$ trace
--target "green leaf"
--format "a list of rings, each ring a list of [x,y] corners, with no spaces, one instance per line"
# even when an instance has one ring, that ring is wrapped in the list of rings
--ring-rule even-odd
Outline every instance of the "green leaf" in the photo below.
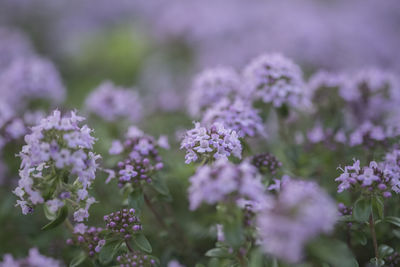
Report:
[[[120,246],[123,241],[119,240],[107,240],[105,245],[104,245],[100,251],[99,255],[99,259],[100,263],[105,264],[107,264],[111,262],[112,261]]]
[[[369,200],[370,199],[363,198],[359,198],[355,203],[353,211],[353,215],[354,217],[357,221],[364,222],[368,221],[370,215],[372,210],[371,208],[371,204]]]
[[[232,257],[232,254],[229,253],[228,249],[224,248],[214,248],[210,250],[208,250],[205,254],[205,256],[210,257],[224,258],[228,258]]]
[[[47,205],[45,205],[47,204],[43,205],[43,208],[45,216],[48,220],[53,221],[57,216],[57,214],[50,211]]]
[[[372,266],[376,267],[380,267],[384,266],[385,263],[384,260],[375,258],[372,258],[370,261],[370,263],[374,264]]]
[[[144,202],[144,196],[142,191],[140,190],[135,189],[129,196],[128,199],[128,203],[129,207],[133,208],[137,211],[140,212],[143,206]]]
[[[339,217],[339,221],[344,222],[353,222],[354,220],[353,216],[349,215],[344,215]]]
[[[83,263],[87,257],[86,253],[84,251],[80,251],[71,261],[69,265],[69,267],[76,267]]]
[[[151,184],[152,184],[152,187],[159,193],[164,196],[168,197],[170,196],[170,192],[166,184],[164,179],[160,177],[154,177]]]
[[[43,225],[42,230],[48,230],[52,229],[56,227],[64,222],[68,215],[68,210],[67,206],[64,206],[58,211],[57,216],[55,219],[44,226]]]
[[[400,227],[400,218],[398,217],[391,216],[388,216],[385,218],[385,222],[387,222],[399,227]]]
[[[224,233],[226,242],[230,245],[236,248],[240,247],[244,241],[244,236],[243,229],[240,223],[236,222],[234,222],[230,223],[224,224]]]
[[[146,235],[139,233],[141,234],[134,235],[134,242],[139,248],[140,249],[145,252],[150,253],[152,252],[152,248],[151,245],[145,236]]]
[[[346,244],[338,240],[334,240],[326,238],[321,238],[314,241],[309,244],[308,249],[309,254],[323,262],[329,263],[332,267],[356,267],[359,265],[349,249]]]
[[[379,218],[383,219],[384,215],[384,202],[382,197],[378,196],[374,196],[372,200],[372,205],[374,210],[376,210],[378,215],[379,215]]]
[[[394,249],[391,247],[387,245],[383,244],[382,243],[379,247],[379,256],[382,258],[387,258],[385,257],[389,256],[394,253]]]
[[[263,266],[263,256],[262,252],[258,249],[257,249],[253,251],[250,256],[249,267],[256,267]]]
[[[367,238],[365,234],[363,232],[359,231],[354,231],[352,237],[352,241],[356,243],[354,244],[359,244],[363,246],[365,246],[367,243]]]

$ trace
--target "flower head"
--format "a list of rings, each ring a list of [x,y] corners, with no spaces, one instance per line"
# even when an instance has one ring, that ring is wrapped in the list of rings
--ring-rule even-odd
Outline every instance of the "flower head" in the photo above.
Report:
[[[189,97],[189,111],[193,116],[197,116],[201,113],[208,107],[217,102],[221,99],[227,97],[234,96],[240,92],[241,88],[240,78],[236,71],[230,68],[224,67],[217,67],[219,68],[208,69],[202,72],[195,77]]]
[[[113,142],[112,146],[109,151],[110,154],[121,155],[125,158],[117,164],[117,169],[114,176],[118,179],[118,186],[122,187],[126,184],[140,185],[141,182],[152,183],[152,175],[157,171],[163,168],[162,158],[159,154],[159,149],[169,147],[167,138],[163,137],[156,141],[152,136],[145,134],[140,130],[132,125],[128,130],[126,137],[123,143],[117,140]]]
[[[142,116],[142,106],[137,91],[127,88],[115,86],[112,82],[106,81],[101,84],[90,94],[86,100],[86,107],[88,111],[107,121],[114,121],[125,118],[131,122],[136,122],[140,120]]]
[[[252,107],[251,102],[244,100],[241,98],[235,98],[233,101],[227,98],[223,98],[205,111],[202,120],[202,125],[210,125],[213,123],[218,122],[222,124],[227,128],[236,131],[240,137],[251,136],[255,136],[256,134],[265,135],[265,130],[262,121],[261,117],[258,115],[258,111]]]
[[[236,131],[226,128],[220,123],[215,123],[208,127],[204,127],[199,123],[195,123],[195,128],[187,131],[181,143],[181,149],[186,149],[185,163],[189,164],[191,162],[197,161],[201,157],[205,157],[217,159],[221,158],[225,159],[232,155],[238,158],[241,158],[242,147]]]
[[[264,186],[261,182],[261,178],[257,173],[257,169],[247,162],[244,162],[239,165],[235,165],[224,159],[220,159],[212,165],[206,165],[199,167],[194,175],[190,178],[189,197],[191,210],[195,210],[204,202],[211,205],[221,201],[228,200],[228,196],[232,196],[235,201],[239,204],[244,202],[241,200],[247,200],[255,202],[255,203],[264,204],[265,198]]]
[[[156,261],[154,258],[139,251],[134,251],[121,255],[117,257],[117,262],[121,265],[119,266],[133,267],[140,266],[147,267],[156,266]]]
[[[67,242],[68,245],[77,245],[83,249],[90,257],[92,257],[99,253],[101,249],[105,244],[105,240],[102,232],[103,230],[102,228],[90,227],[89,228],[81,222],[75,226],[74,235],[72,239],[68,239]]]
[[[77,221],[81,221],[88,217],[88,210],[91,204],[95,202],[93,198],[88,196],[87,191],[95,177],[95,173],[98,167],[96,160],[100,157],[92,151],[95,139],[91,134],[91,129],[86,125],[80,126],[80,122],[85,118],[76,115],[75,112],[71,112],[69,116],[62,117],[60,112],[56,110],[49,116],[41,120],[39,124],[33,127],[31,133],[25,136],[26,145],[22,149],[19,155],[22,160],[19,173],[20,177],[18,185],[14,192],[20,199],[17,203],[22,209],[24,214],[32,210],[33,206],[41,203],[45,203],[51,212],[55,212],[65,204],[65,199],[69,198],[76,203],[74,216]]]
[[[264,251],[267,253],[291,263],[298,262],[303,257],[303,249],[307,242],[321,233],[327,233],[332,231],[338,215],[334,201],[314,182],[291,180],[285,184],[280,192],[272,203],[272,205],[259,213],[257,222],[259,235]]]
[[[133,235],[141,231],[142,227],[140,220],[136,213],[134,209],[124,209],[120,211],[114,212],[108,215],[104,216],[104,220],[106,224],[106,229],[111,231],[114,235],[119,236],[124,239],[131,239]]]
[[[272,103],[274,107],[279,107],[285,104],[289,106],[298,107],[305,105],[307,101],[307,93],[305,88],[301,69],[289,59],[280,54],[275,53],[273,54],[264,54],[259,56],[249,63],[244,70],[244,77],[247,88],[252,92],[254,101],[260,100],[265,103]]]

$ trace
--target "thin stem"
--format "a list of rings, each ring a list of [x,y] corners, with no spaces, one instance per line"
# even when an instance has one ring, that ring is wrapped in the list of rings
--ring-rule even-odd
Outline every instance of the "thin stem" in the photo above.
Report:
[[[72,224],[68,218],[65,220],[65,224],[68,229],[69,230],[73,233],[74,232],[74,228]]]
[[[144,197],[146,204],[150,209],[154,215],[161,226],[167,229],[168,228],[166,224],[164,222],[162,218],[156,210],[149,199],[145,193],[144,196]]]
[[[130,252],[133,252],[133,250],[130,245],[128,241],[128,240],[125,239],[125,243],[127,247]]]
[[[371,234],[373,241],[374,250],[376,259],[380,258],[379,257],[378,246],[376,235],[374,222],[373,215],[372,212],[369,218],[369,223]]]

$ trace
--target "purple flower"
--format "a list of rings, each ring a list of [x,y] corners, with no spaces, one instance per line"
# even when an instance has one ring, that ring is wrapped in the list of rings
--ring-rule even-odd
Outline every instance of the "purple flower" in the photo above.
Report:
[[[21,207],[24,214],[28,213],[34,205],[44,202],[42,194],[48,192],[49,179],[58,179],[61,188],[64,195],[68,193],[70,199],[78,203],[81,207],[76,209],[74,216],[76,220],[81,221],[89,216],[88,211],[90,205],[94,203],[93,199],[89,197],[87,191],[95,177],[95,172],[98,167],[96,160],[100,157],[91,151],[93,147],[94,139],[91,135],[91,130],[86,126],[80,126],[79,124],[84,118],[78,116],[72,111],[69,117],[61,117],[61,113],[57,110],[51,115],[42,119],[38,125],[32,127],[32,132],[25,136],[26,145],[22,149],[20,156],[22,160],[20,170],[20,178],[17,188],[13,191],[20,199],[17,203]],[[65,198],[61,197],[60,192],[52,190],[54,194],[48,197],[46,204],[51,212],[56,213],[65,203]],[[73,182],[69,177],[65,178],[65,174],[76,179]]]
[[[87,227],[84,223],[80,223],[75,225],[73,238],[67,241],[68,245],[76,245],[82,248],[90,257],[94,257],[98,253],[99,253],[101,249],[105,244],[103,229],[99,227]]]
[[[293,263],[300,261],[303,255],[303,249],[307,242],[322,233],[328,233],[332,231],[338,216],[335,203],[318,185],[313,182],[291,180],[285,184],[271,205],[259,213],[257,222],[259,237],[261,241],[262,247],[265,252],[288,262]]]
[[[124,88],[116,86],[111,82],[107,81],[99,85],[88,97],[86,101],[86,106],[87,110],[105,120],[110,122],[122,119],[126,119],[131,122],[136,122],[140,120],[142,116],[142,105],[137,92],[131,88]]]
[[[113,141],[112,147],[109,149],[110,154],[116,154],[122,156],[123,160],[118,163],[117,169],[114,173],[114,177],[118,179],[118,186],[122,187],[126,184],[130,184],[138,186],[143,182],[150,183],[152,180],[152,175],[157,171],[163,168],[162,160],[159,154],[160,140],[155,140],[152,136],[144,134],[141,130],[133,126],[128,129],[125,140],[123,142],[119,141]],[[165,147],[167,147],[168,141],[161,137],[161,144]],[[111,178],[106,180],[109,182]]]
[[[262,204],[266,199],[264,187],[261,181],[261,177],[257,174],[257,169],[245,161],[239,165],[235,165],[223,159],[220,159],[212,165],[208,165],[200,166],[192,177],[190,177],[190,186],[188,190],[190,205],[190,210],[195,210],[204,202],[211,205],[226,200],[228,196],[234,196],[237,201],[244,200],[242,199],[249,200]]]
[[[241,158],[242,147],[237,134],[235,131],[225,128],[221,123],[215,123],[208,127],[202,127],[200,123],[195,123],[195,128],[187,131],[181,143],[181,149],[186,149],[185,163],[189,164],[191,162],[197,161],[198,158],[202,156],[206,158],[225,159],[232,155],[237,158]]]
[[[266,136],[265,130],[262,121],[261,117],[258,115],[258,111],[252,107],[251,102],[243,100],[242,98],[237,97],[233,101],[227,98],[223,98],[207,109],[204,113],[202,120],[202,125],[211,125],[216,122],[223,124],[225,128],[231,129],[237,132],[240,137],[250,136],[251,137],[257,134],[261,135]]]
[[[304,84],[302,70],[289,59],[280,54],[263,54],[254,59],[245,67],[243,75],[246,83],[246,89],[252,92],[252,97],[255,102],[259,100],[265,103],[272,103],[274,107],[279,107],[284,104],[295,107],[301,107],[309,104],[308,93]]]
[[[205,70],[196,76],[193,82],[192,88],[190,92],[188,101],[189,105],[188,104],[189,111],[192,116],[198,116],[208,107],[222,99],[240,93],[241,89],[240,77],[235,70],[227,67],[220,67],[216,68]]]
[[[119,266],[133,267],[140,266],[156,266],[156,261],[150,256],[139,251],[135,250],[128,253],[124,254],[123,254],[117,257],[117,261],[120,265]]]
[[[112,213],[103,217],[106,224],[106,228],[111,231],[114,235],[118,236],[124,239],[130,239],[134,234],[139,232],[142,228],[139,217],[137,215],[134,209],[125,209]]]
[[[64,100],[66,91],[62,83],[60,75],[52,63],[46,59],[35,57],[30,57],[26,58],[19,58],[12,63],[0,76],[0,91],[2,98],[6,100],[8,104],[12,105],[14,109],[23,109],[28,105],[30,101],[37,99],[43,99],[53,103],[59,103]]]
[[[273,155],[269,153],[264,153],[253,156],[251,160],[252,165],[253,165],[257,168],[260,173],[264,174],[269,173],[273,175],[276,174],[277,170],[282,166],[282,163]]]
[[[3,260],[3,262],[0,262],[0,267],[21,267],[25,266],[34,267],[60,267],[64,265],[59,261],[45,256],[44,256],[40,254],[37,248],[31,248],[29,251],[29,255],[25,258],[19,259],[15,259],[9,254],[5,254]]]

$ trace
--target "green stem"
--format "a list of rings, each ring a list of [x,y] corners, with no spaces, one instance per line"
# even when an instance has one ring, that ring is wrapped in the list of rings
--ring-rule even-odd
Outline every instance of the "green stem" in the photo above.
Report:
[[[374,220],[372,212],[369,219],[369,223],[372,239],[373,241],[374,251],[376,259],[379,259],[379,255],[377,239],[376,236]]]
[[[144,197],[146,204],[154,215],[159,223],[163,228],[168,229],[167,225],[164,222],[161,216],[154,207],[149,199],[145,193],[144,196]]]

